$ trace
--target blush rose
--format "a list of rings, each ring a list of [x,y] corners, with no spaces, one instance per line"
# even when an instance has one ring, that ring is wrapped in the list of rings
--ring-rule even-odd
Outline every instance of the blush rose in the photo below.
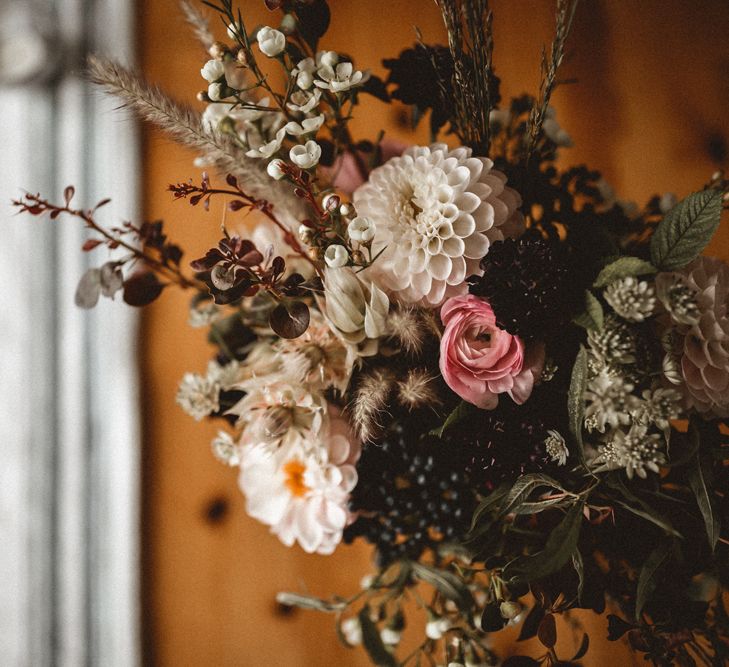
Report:
[[[522,340],[499,328],[492,308],[486,300],[470,294],[451,298],[441,308],[441,318],[445,328],[440,347],[440,370],[448,386],[464,400],[483,409],[494,409],[498,403],[498,395],[506,393],[518,404],[522,404],[529,398],[536,380],[544,367],[544,346],[536,343],[527,350]]]

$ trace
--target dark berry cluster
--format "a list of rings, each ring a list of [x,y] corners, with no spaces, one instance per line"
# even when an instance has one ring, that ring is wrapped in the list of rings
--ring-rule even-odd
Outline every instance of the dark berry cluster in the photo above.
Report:
[[[537,232],[528,232],[518,239],[507,239],[493,244],[482,261],[483,276],[470,278],[470,293],[486,298],[493,309],[499,326],[513,335],[517,335],[527,341],[536,339],[544,340],[564,329],[569,320],[569,300],[565,295],[570,290],[567,279],[569,271],[563,252],[558,243],[545,239]]]
[[[429,436],[420,438],[416,429],[397,423],[385,433],[380,441],[369,445],[364,451],[358,465],[359,481],[351,497],[351,509],[360,513],[360,518],[345,531],[345,540],[349,542],[360,536],[375,545],[379,562],[383,565],[401,558],[417,560],[424,551],[441,541],[461,537],[468,531],[476,502],[475,495],[460,461],[454,460],[448,442]]]

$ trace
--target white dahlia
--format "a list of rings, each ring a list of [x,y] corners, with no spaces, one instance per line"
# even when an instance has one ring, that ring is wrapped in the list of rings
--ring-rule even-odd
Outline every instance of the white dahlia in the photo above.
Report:
[[[492,168],[492,160],[473,156],[469,148],[461,147],[451,150],[444,144],[434,144],[429,147],[412,147],[372,171],[367,182],[354,191],[353,199],[358,215],[369,218],[376,228],[372,249],[373,255],[383,252],[367,272],[373,281],[391,293],[396,301],[436,307],[446,299],[467,292],[465,277],[482,274],[479,264],[492,242],[517,235],[523,230],[523,217],[517,210],[522,200],[518,193],[505,185],[507,177]]]

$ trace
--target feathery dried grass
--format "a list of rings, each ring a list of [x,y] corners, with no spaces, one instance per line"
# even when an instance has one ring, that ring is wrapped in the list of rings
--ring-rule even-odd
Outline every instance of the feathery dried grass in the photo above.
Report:
[[[386,412],[387,403],[393,387],[393,378],[391,373],[385,369],[374,369],[363,374],[360,379],[352,401],[347,409],[351,417],[356,432],[363,443],[373,440],[383,427],[382,419]]]
[[[398,400],[403,406],[410,410],[423,407],[433,407],[439,405],[441,401],[438,396],[437,391],[434,385],[434,378],[424,369],[409,369],[406,378],[397,382]]]
[[[215,40],[209,26],[209,22],[206,16],[189,0],[180,0],[180,6],[187,22],[191,27],[196,37],[205,48],[207,50],[212,46]]]
[[[250,195],[275,203],[276,211],[285,213],[294,220],[300,216],[301,204],[286,185],[272,179],[265,173],[265,163],[248,157],[226,136],[210,131],[203,126],[200,115],[190,107],[175,102],[156,86],[150,85],[132,71],[115,62],[91,55],[87,62],[87,72],[89,80],[100,86],[108,93],[120,99],[123,107],[133,110],[139,117],[156,125],[178,143],[203,155],[222,173],[235,175]]]
[[[428,331],[416,308],[401,307],[392,310],[389,316],[389,323],[392,334],[401,344],[404,350],[410,354],[419,354],[422,350]]]

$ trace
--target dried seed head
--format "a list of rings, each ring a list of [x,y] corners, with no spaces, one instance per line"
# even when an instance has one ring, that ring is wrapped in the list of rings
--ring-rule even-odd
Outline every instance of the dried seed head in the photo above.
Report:
[[[404,380],[400,380],[397,384],[398,400],[402,405],[410,410],[423,407],[437,406],[440,402],[434,383],[434,378],[424,369],[411,369]]]
[[[425,324],[417,309],[404,307],[395,309],[390,313],[389,317],[392,334],[402,345],[405,351],[411,354],[417,354],[421,351],[428,332]]]
[[[394,384],[392,375],[387,369],[375,369],[362,375],[355,391],[353,400],[347,409],[351,415],[353,424],[357,434],[363,442],[370,441],[383,429],[383,417],[386,410],[387,402]]]

